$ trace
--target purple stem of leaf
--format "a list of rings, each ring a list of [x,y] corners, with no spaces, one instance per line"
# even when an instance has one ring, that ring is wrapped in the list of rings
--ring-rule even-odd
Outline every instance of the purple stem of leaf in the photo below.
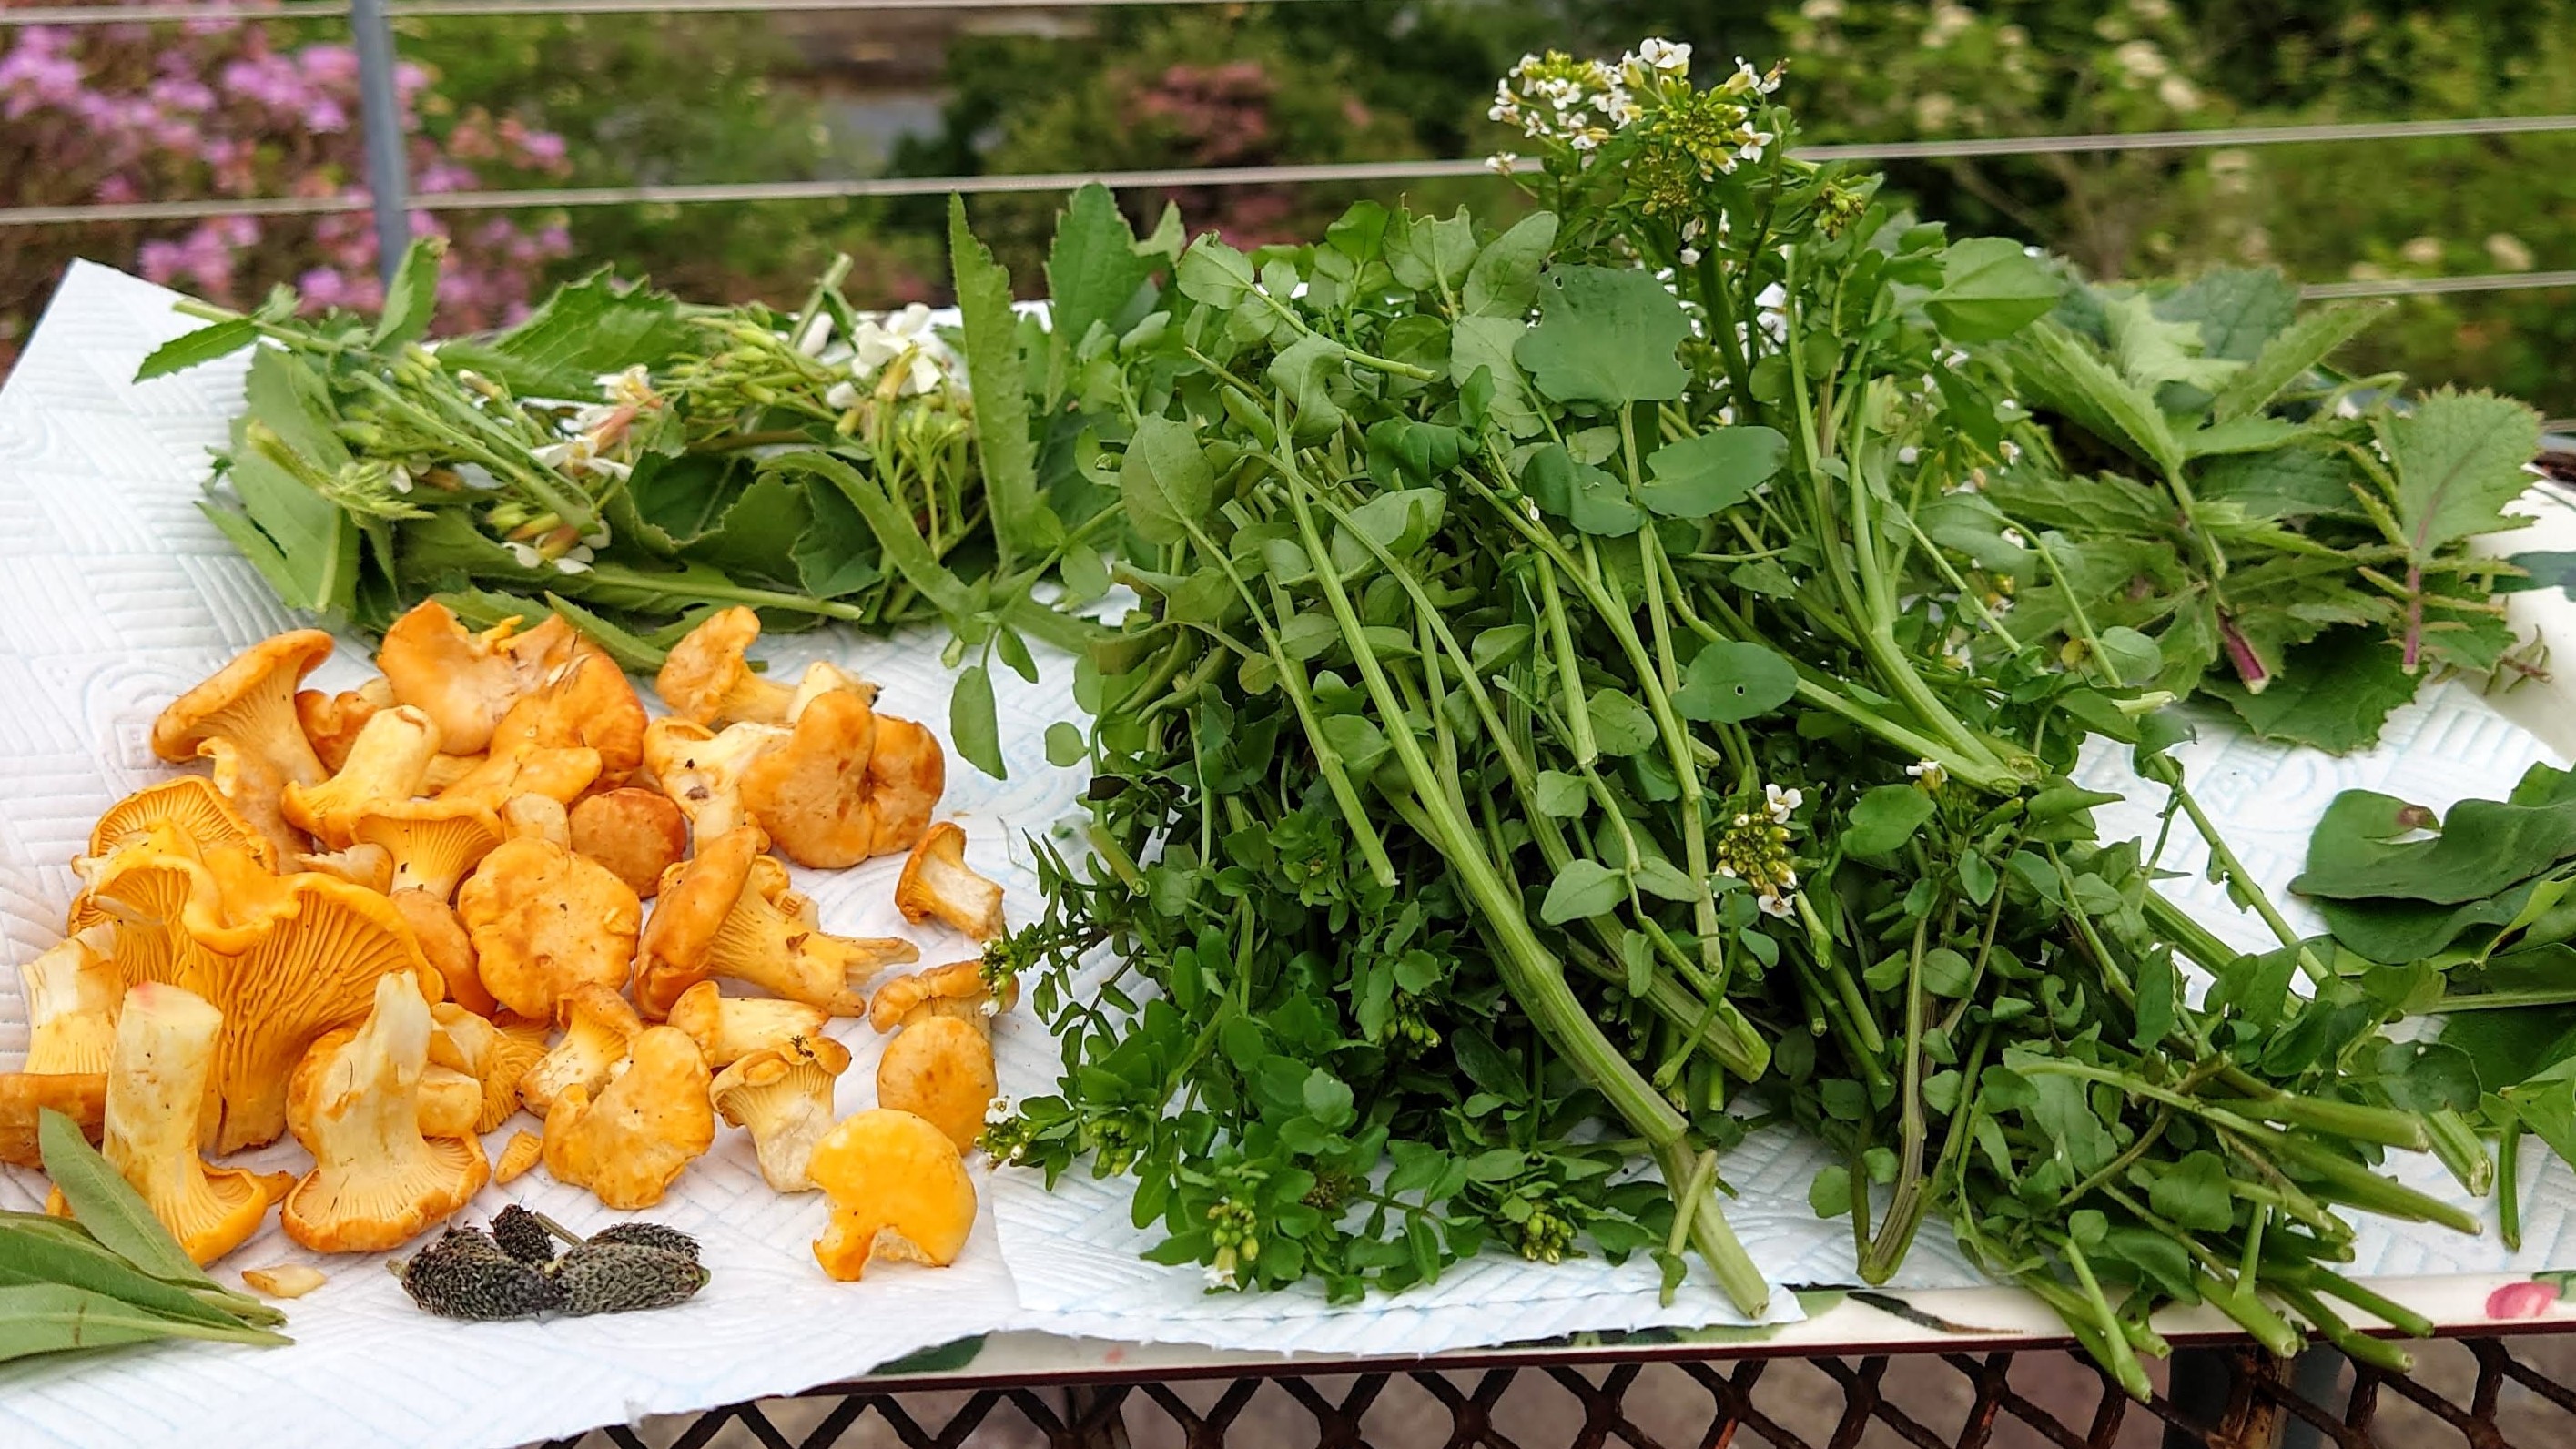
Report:
[[[2406,582],[2408,596],[2405,629],[2402,642],[2402,661],[2405,672],[2411,675],[2419,668],[2424,608],[2422,570],[2420,565],[2409,565]]]
[[[2248,692],[2261,693],[2271,681],[2270,674],[2253,648],[2229,618],[2222,615],[2218,622],[2223,649]]]

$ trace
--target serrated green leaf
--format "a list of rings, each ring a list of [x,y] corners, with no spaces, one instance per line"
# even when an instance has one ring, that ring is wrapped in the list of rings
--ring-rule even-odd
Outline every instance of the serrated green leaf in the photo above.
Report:
[[[2413,699],[2418,681],[2405,673],[2399,652],[2374,629],[2335,629],[2286,655],[2284,666],[2261,694],[2250,692],[2236,679],[2214,674],[2203,687],[2225,701],[2258,736],[2342,753],[2374,746],[2390,712]]]
[[[372,334],[371,342],[377,349],[412,342],[426,335],[434,314],[441,262],[447,243],[441,236],[416,237],[405,251],[386,289],[383,309]]]
[[[2312,312],[2266,342],[2247,368],[2218,391],[2212,403],[2213,416],[2222,421],[2253,415],[2345,343],[2380,320],[2395,304],[2384,301],[2342,301]]]
[[[1008,571],[1022,554],[1039,552],[1036,514],[1042,506],[1037,487],[1035,446],[1031,436],[1026,363],[1021,350],[1009,274],[969,228],[962,196],[951,195],[949,230],[952,269],[962,320],[962,336],[975,413],[975,446],[982,473],[994,543],[1003,570]],[[1109,204],[1115,235],[1105,243],[1134,264],[1124,223]],[[1072,318],[1059,318],[1060,326],[1074,326]]]
[[[2146,296],[2132,294],[2105,300],[2104,320],[2114,365],[2126,380],[2152,393],[2166,383],[2177,383],[2204,391],[2218,387],[2244,367],[2233,360],[2203,356],[2200,327],[2197,322],[2171,322],[2158,317]]]
[[[191,368],[232,354],[255,344],[261,335],[257,323],[249,317],[230,319],[192,330],[155,348],[139,366],[133,381],[142,382]]]
[[[2126,381],[2084,341],[2054,321],[2043,319],[2014,339],[2013,366],[2028,399],[2060,414],[2103,441],[2121,448],[2169,473],[2179,470],[2183,461],[2180,445],[2151,393]]]
[[[1075,191],[1059,218],[1045,266],[1050,298],[1050,349],[1046,396],[1060,400],[1070,384],[1071,353],[1095,322],[1113,325],[1153,275],[1153,258],[1139,251],[1135,236],[1113,195],[1105,186],[1090,182]],[[977,388],[979,416],[983,389]]]
[[[2446,388],[2419,400],[2411,413],[2379,419],[2380,438],[2397,481],[2392,505],[2406,546],[2417,560],[2429,559],[2449,543],[2510,526],[2500,509],[2528,489],[2531,477],[2524,469],[2538,452],[2540,417],[2526,404],[2482,391],[2465,393]]]
[[[455,339],[441,346],[442,367],[468,369],[504,384],[521,397],[593,402],[602,396],[597,377],[632,366],[659,367],[690,344],[690,333],[673,298],[641,286],[621,286],[605,268],[559,289],[523,322],[488,339]]]
[[[844,460],[810,449],[764,460],[762,470],[820,477],[836,487],[858,511],[874,534],[883,559],[953,624],[974,612],[974,600],[967,586],[939,561],[904,510],[889,499],[877,483]]]
[[[2250,363],[2297,315],[2298,289],[2275,268],[2212,268],[2154,302],[2154,313],[2167,321],[2197,324],[2204,356]]]

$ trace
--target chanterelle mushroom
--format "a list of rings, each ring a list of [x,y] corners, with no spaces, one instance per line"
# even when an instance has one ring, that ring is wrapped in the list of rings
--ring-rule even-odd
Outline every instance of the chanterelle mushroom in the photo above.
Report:
[[[676,716],[703,726],[715,727],[738,721],[777,725],[785,720],[794,692],[791,687],[766,680],[752,670],[744,654],[762,629],[756,613],[748,607],[734,606],[711,613],[674,646],[654,681],[657,693]]]
[[[366,1016],[378,978],[392,971],[418,981],[430,968],[398,910],[383,896],[315,872],[272,878],[252,865],[226,867],[225,860],[249,860],[238,849],[208,852],[204,863],[144,846],[121,851],[102,866],[91,891],[116,905],[114,958],[127,981],[155,981],[179,986],[214,1004],[222,1020],[213,1064],[218,1110],[208,1113],[206,1146],[221,1153],[272,1142],[284,1129],[287,1077],[316,1037]]]
[[[964,859],[965,831],[952,821],[934,824],[912,848],[897,884],[895,902],[907,921],[917,925],[934,917],[980,943],[1004,932],[1002,886],[976,873]]]
[[[912,1112],[938,1127],[962,1153],[971,1149],[982,1131],[988,1109],[999,1091],[991,1044],[987,1033],[953,1016],[930,1016],[907,1025],[888,1043],[879,1061],[876,1084],[879,1106]]]
[[[203,740],[197,747],[198,755],[210,764],[213,789],[268,843],[270,857],[277,869],[285,869],[309,843],[284,817],[282,797],[288,781],[266,757],[245,748],[229,736]]]
[[[792,860],[815,869],[838,869],[879,854],[909,849],[926,826],[944,786],[944,758],[935,739],[920,724],[876,714],[860,692],[834,688],[812,697],[797,715],[788,739],[756,757],[742,772],[739,795],[742,806]]]
[[[106,1077],[103,1072],[46,1074],[23,1072],[0,1074],[0,1162],[33,1169],[42,1167],[41,1130],[42,1113],[48,1109],[68,1116],[93,1144],[102,1139]]]
[[[269,765],[284,784],[316,785],[326,774],[300,726],[293,699],[300,681],[331,654],[334,645],[328,632],[306,629],[276,635],[252,647],[174,701],[154,721],[150,743],[157,757],[171,763],[185,763],[197,757],[202,740],[228,738]]]
[[[722,996],[715,981],[707,980],[687,988],[671,1006],[667,1023],[688,1033],[697,1042],[710,1067],[719,1070],[760,1048],[775,1046],[797,1037],[820,1037],[831,1016],[823,1009],[800,1002],[773,998]]]
[[[450,1137],[428,1138],[421,1135],[419,1095],[431,1028],[430,1008],[411,979],[388,975],[377,983],[372,1012],[351,1039],[328,1057],[322,1068],[311,1124],[315,1166],[285,1198],[281,1218],[286,1234],[309,1249],[325,1252],[384,1251],[398,1246],[461,1208],[488,1179],[489,1165],[478,1140]]]
[[[626,1065],[594,1098],[578,1085],[558,1096],[546,1116],[543,1161],[556,1180],[590,1189],[606,1207],[633,1210],[655,1205],[688,1164],[712,1145],[715,1127],[710,1075],[694,1043],[682,1031],[656,1026],[639,1034],[632,1042]]]
[[[483,984],[497,1001],[519,1015],[541,1020],[554,1018],[558,1002],[577,985],[589,983],[613,987],[625,981],[642,915],[638,897],[607,869],[543,838],[509,839],[490,852],[458,893],[457,910],[473,941]]]
[[[1005,976],[998,989],[984,974],[981,960],[965,960],[928,968],[895,979],[879,989],[869,1007],[870,1024],[883,1033],[936,1016],[953,1017],[981,1031],[989,1032],[991,1018],[1016,1003],[1017,979]]]
[[[565,1035],[523,1074],[518,1084],[519,1095],[538,1115],[545,1115],[563,1094],[576,1088],[595,1094],[606,1085],[618,1062],[625,1058],[634,1038],[645,1028],[633,1009],[614,988],[586,982],[567,995],[562,1005]]]
[[[356,821],[364,814],[409,802],[422,790],[429,761],[439,753],[440,729],[425,712],[406,706],[381,711],[369,719],[353,745],[341,770],[325,783],[310,787],[289,783],[281,800],[287,820],[338,850],[351,844]]]
[[[377,660],[397,701],[424,711],[438,723],[449,750],[462,755],[485,751],[501,718],[520,696],[538,685],[550,669],[571,657],[575,636],[569,625],[555,615],[521,633],[516,618],[479,634],[468,631],[447,606],[433,599],[417,605],[387,628]]]
[[[482,981],[472,939],[451,904],[423,889],[394,890],[387,898],[411,928],[426,960],[443,980],[446,998],[467,1010],[486,1017],[499,1008]]]
[[[252,852],[271,870],[282,868],[268,841],[246,817],[229,802],[213,782],[200,776],[181,776],[150,784],[118,801],[93,824],[87,855],[102,858],[146,838],[154,825],[172,825],[201,848],[235,843]]]
[[[792,891],[785,867],[760,852],[760,831],[747,825],[702,842],[697,857],[672,869],[637,948],[635,985],[638,1008],[649,1018],[662,1019],[686,989],[711,976],[733,977],[837,1015],[856,1016],[864,1009],[862,985],[886,966],[917,958],[917,949],[901,939],[845,939],[820,930],[813,902]]]
[[[873,1257],[883,1256],[943,1267],[953,1262],[968,1241],[976,1214],[976,1193],[957,1149],[938,1127],[909,1112],[881,1108],[853,1114],[827,1134],[810,1159],[809,1174],[830,1198],[834,1208],[825,1235],[813,1243],[817,1259],[829,1277],[846,1282],[860,1279]]]
[[[299,853],[294,859],[299,869],[321,873],[381,894],[391,890],[394,864],[391,854],[381,846],[368,843],[354,843],[343,850]]]
[[[686,817],[670,799],[653,790],[628,786],[586,796],[573,807],[568,818],[570,848],[608,868],[644,899],[657,893],[663,872],[688,854],[689,830]]]
[[[420,889],[443,903],[453,898],[462,879],[503,839],[501,830],[492,813],[469,801],[407,799],[372,804],[357,815],[351,827],[354,840],[382,847],[392,858],[391,890]]]
[[[109,1063],[125,987],[117,965],[108,954],[113,945],[113,928],[100,924],[83,930],[23,963],[19,968],[29,1031],[24,1071],[31,1074],[102,1073]]]
[[[497,1128],[521,1107],[520,1088],[527,1073],[544,1057],[546,1049],[542,1033],[528,1034],[507,1030],[455,1003],[432,1004],[433,1028],[430,1051],[431,1065],[450,1068],[475,1078],[482,1096],[471,1130],[479,1135]]]
[[[293,697],[300,725],[324,768],[335,772],[340,769],[352,744],[372,714],[396,704],[389,682],[380,677],[369,679],[357,689],[331,694],[316,690],[301,690]]]
[[[763,1180],[780,1194],[813,1190],[809,1166],[814,1149],[833,1125],[833,1097],[837,1079],[852,1062],[848,1050],[829,1036],[796,1037],[778,1046],[759,1049],[730,1064],[712,1080],[711,1101],[726,1122],[750,1130]]]
[[[530,746],[478,757],[469,769],[437,793],[438,800],[469,805],[496,813],[512,799],[531,794],[542,795],[568,804],[595,783],[601,772],[600,752],[586,746],[558,747]]]
[[[705,840],[736,828],[745,818],[739,790],[743,773],[757,758],[788,740],[788,732],[780,727],[747,722],[730,725],[720,735],[683,719],[667,717],[653,721],[645,733],[644,762],[663,792],[688,818],[694,838]]]
[[[621,786],[640,762],[647,715],[640,699],[616,661],[587,640],[577,638],[564,662],[552,666],[501,718],[489,739],[489,752],[498,755],[550,748],[589,748],[600,754],[600,783],[610,787]]]
[[[291,1174],[262,1175],[242,1170],[208,1168],[197,1155],[209,1076],[226,1023],[217,1008],[195,994],[166,984],[144,983],[126,993],[105,1092],[103,1153],[194,1261],[204,1265],[233,1250],[257,1231],[269,1208],[292,1182]],[[282,1101],[285,1072],[276,1083]]]

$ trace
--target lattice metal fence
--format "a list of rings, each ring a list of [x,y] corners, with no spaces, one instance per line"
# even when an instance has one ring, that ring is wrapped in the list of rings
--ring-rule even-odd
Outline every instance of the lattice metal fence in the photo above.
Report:
[[[2081,1356],[2051,1348],[1811,1359],[1768,1356],[1491,1363],[1338,1373],[1313,1369],[1189,1379],[1096,1380],[1062,1387],[921,1380],[830,1386],[798,1397],[595,1431],[545,1449],[1077,1449],[1360,1449],[1535,1449],[1623,1445],[1638,1449],[1904,1449],[2257,1449],[2330,1445],[2343,1449],[2556,1449],[2576,1442],[2576,1337],[2539,1333],[2416,1343],[2417,1372],[2397,1377],[2329,1355],[2294,1367],[2251,1348],[2188,1349],[2157,1375],[2158,1396],[2136,1404]]]

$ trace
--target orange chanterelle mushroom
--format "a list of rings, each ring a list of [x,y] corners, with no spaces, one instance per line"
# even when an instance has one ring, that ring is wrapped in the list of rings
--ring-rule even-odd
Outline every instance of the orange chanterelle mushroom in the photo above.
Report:
[[[310,1145],[316,1164],[286,1197],[280,1218],[290,1238],[322,1253],[384,1251],[398,1246],[460,1209],[489,1178],[489,1165],[480,1142],[472,1137],[469,1107],[462,1136],[423,1136],[421,1091],[432,1029],[431,1010],[413,981],[391,975],[379,980],[367,1022],[321,1062],[311,1104]]]
[[[747,825],[702,843],[697,857],[671,869],[636,954],[635,992],[639,1009],[649,1018],[665,1018],[684,990],[709,977],[730,977],[840,1016],[856,1016],[864,1008],[863,984],[889,965],[916,959],[918,950],[902,939],[849,939],[821,931],[813,902],[793,891],[784,865],[761,853],[761,832]]]
[[[827,1232],[813,1244],[816,1257],[828,1276],[845,1281],[860,1279],[872,1259],[883,1256],[943,1267],[953,1262],[966,1244],[976,1216],[976,1193],[955,1146],[936,1126],[908,1112],[880,1108],[857,1113],[834,1128],[812,1153],[808,1171],[834,1205]]]

